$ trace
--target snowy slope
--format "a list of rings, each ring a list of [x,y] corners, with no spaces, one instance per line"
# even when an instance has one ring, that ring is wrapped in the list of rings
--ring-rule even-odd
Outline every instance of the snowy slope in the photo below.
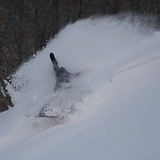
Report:
[[[16,107],[0,114],[0,159],[7,160],[39,160],[50,159],[61,160],[65,159],[88,160],[143,160],[160,160],[160,128],[159,124],[160,120],[160,84],[159,86],[160,76],[159,72],[160,64],[160,33],[154,31],[137,19],[127,18],[122,20],[112,17],[104,17],[79,21],[64,28],[49,45],[28,62],[21,67],[13,76],[11,85],[7,86]],[[54,93],[55,77],[51,63],[48,56],[50,52],[54,52],[60,64],[64,66],[71,72],[75,73],[80,71],[83,74],[77,79],[73,79],[71,85],[71,90]],[[66,118],[62,120],[57,120],[41,118],[30,118],[25,115],[36,115],[40,110],[42,106],[47,103],[51,107],[55,107],[49,114],[62,114]]]

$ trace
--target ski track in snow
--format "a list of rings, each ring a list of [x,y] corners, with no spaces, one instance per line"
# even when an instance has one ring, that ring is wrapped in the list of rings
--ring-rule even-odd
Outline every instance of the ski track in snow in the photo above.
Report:
[[[132,117],[131,111],[135,114],[140,104],[137,104],[136,109],[128,109],[127,106],[133,106],[129,101],[136,100],[136,92],[141,96],[147,92],[144,85],[144,92],[137,92],[136,85],[140,87],[143,86],[143,82],[138,82],[135,76],[137,70],[137,76],[142,79],[142,75],[147,76],[146,84],[152,83],[152,78],[149,77],[149,73],[159,67],[160,55],[160,49],[159,45],[160,39],[160,33],[154,31],[140,21],[138,17],[133,22],[131,18],[119,19],[115,17],[101,17],[77,21],[76,23],[67,25],[42,51],[38,52],[36,56],[21,66],[13,76],[10,83],[7,88],[12,97],[14,104],[14,108],[0,114],[0,152],[4,160],[15,159],[21,159],[24,153],[32,154],[28,146],[32,145],[37,148],[37,152],[33,149],[33,156],[23,157],[24,160],[28,158],[33,160],[46,158],[50,159],[54,155],[58,159],[62,159],[66,156],[70,159],[76,159],[76,153],[86,154],[86,157],[81,156],[77,159],[108,159],[113,160],[119,157],[124,160],[130,159],[152,159],[154,151],[150,151],[147,156],[144,149],[142,153],[138,153],[136,146],[133,141],[128,138],[128,134],[132,134],[131,131],[135,132],[136,138],[141,138],[140,145],[149,144],[143,140],[142,130],[139,135],[134,129],[141,130],[140,125],[146,125],[145,122],[136,122],[137,126],[132,121],[133,129],[126,122],[129,117],[124,114],[125,112]],[[81,72],[80,76],[71,80],[70,86],[67,89],[56,92],[54,91],[55,81],[55,77],[52,65],[49,58],[50,51],[54,53],[60,65],[64,66],[69,72],[74,73]],[[33,115],[37,115],[43,106],[47,106],[47,115],[60,116],[65,117],[62,119],[37,118]],[[67,137],[71,140],[75,141],[79,144],[79,148],[75,147],[75,154],[68,155],[69,150],[65,148],[66,143],[72,143],[68,146],[74,149],[74,143],[68,142]],[[44,144],[49,144],[47,152],[38,141],[46,136],[52,138],[52,132],[55,145],[50,143],[50,139],[42,140]],[[85,145],[85,141],[91,143],[88,153],[80,147]],[[118,139],[118,137],[124,138],[122,131],[126,132],[127,139],[121,147],[122,139]],[[23,147],[29,151],[22,150],[21,154],[13,156],[19,149],[18,145]],[[94,143],[93,138],[95,138],[96,134],[104,139],[104,143],[100,140]],[[160,146],[159,140],[158,142],[151,143],[151,147]],[[127,88],[132,88],[133,92],[129,97]],[[155,156],[154,160],[158,159],[158,147],[155,151]],[[60,145],[65,156],[63,157],[58,149]],[[143,115],[137,115],[140,121],[143,119]],[[12,156],[6,155],[9,149]],[[147,137],[153,134],[149,133],[143,136]],[[106,147],[108,155],[104,157]],[[93,148],[93,157],[89,154]],[[121,101],[126,95],[126,102]],[[149,121],[144,114],[144,118],[149,124]],[[116,101],[121,105],[118,109]],[[129,146],[127,153],[125,150],[127,145]],[[147,115],[150,108],[146,108]],[[98,151],[96,145],[101,146]],[[65,135],[61,134],[64,128]],[[114,97],[116,102],[111,102]],[[89,138],[89,133],[94,135]],[[51,147],[55,150],[52,154]],[[46,156],[42,155],[43,149]],[[140,111],[145,108],[139,107]],[[77,137],[81,139],[82,141],[77,140]],[[107,142],[111,147],[106,146]],[[125,87],[123,92],[121,87]],[[104,130],[99,126],[104,126]],[[91,130],[87,130],[88,125]],[[158,128],[155,136],[159,132]],[[119,130],[120,125],[123,129]],[[146,103],[142,104],[148,107]],[[102,129],[104,133],[99,132]],[[118,156],[113,155],[116,152]],[[65,128],[69,127],[70,131]],[[82,151],[77,152],[80,148]],[[38,150],[40,154],[38,157]],[[134,137],[135,141],[138,140]],[[134,144],[133,147],[130,143]],[[84,131],[86,129],[88,133]]]

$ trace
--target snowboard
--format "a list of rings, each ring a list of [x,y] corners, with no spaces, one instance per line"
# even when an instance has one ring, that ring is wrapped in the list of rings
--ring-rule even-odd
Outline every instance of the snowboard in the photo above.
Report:
[[[57,119],[64,119],[64,117],[60,116],[50,116],[44,115],[46,116],[34,115],[28,115],[25,117],[34,118],[44,118]]]

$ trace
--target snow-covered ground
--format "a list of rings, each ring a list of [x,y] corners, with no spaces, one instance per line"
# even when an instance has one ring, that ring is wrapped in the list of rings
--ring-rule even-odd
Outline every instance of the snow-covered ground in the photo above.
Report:
[[[7,86],[15,106],[9,110],[0,114],[0,159],[5,160],[64,160],[62,159],[72,160],[160,160],[160,154],[160,76],[159,72],[160,66],[160,32],[155,31],[137,17],[120,19],[113,17],[103,17],[83,20],[67,26],[52,40],[46,48],[41,51],[33,58],[22,66],[13,76],[11,84]],[[50,51],[54,53],[60,65],[65,66],[71,73],[81,72],[80,77],[72,79],[69,89],[64,90],[54,93],[55,77],[52,65],[49,58]],[[38,114],[41,109],[44,105],[48,105],[50,115],[59,115],[64,117],[64,119],[55,119],[31,117]]]

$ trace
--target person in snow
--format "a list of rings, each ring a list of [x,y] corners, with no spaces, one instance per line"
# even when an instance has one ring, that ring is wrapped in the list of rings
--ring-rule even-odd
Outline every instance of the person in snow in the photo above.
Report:
[[[57,90],[57,89],[62,87],[62,84],[67,83],[69,83],[71,78],[72,77],[75,75],[69,72],[63,67],[59,67],[58,63],[53,53],[51,51],[50,56],[51,62],[52,62],[56,77],[56,83],[55,90]]]
[[[56,81],[55,90],[56,91],[61,88],[66,89],[66,87],[63,88],[63,84],[68,83],[69,83],[72,77],[76,77],[80,74],[78,73],[74,74],[69,72],[63,67],[59,67],[58,63],[53,53],[50,53],[50,57],[51,61],[52,62],[56,77]],[[43,106],[39,114],[39,116],[43,117],[47,117],[46,113],[48,109],[47,104]]]

